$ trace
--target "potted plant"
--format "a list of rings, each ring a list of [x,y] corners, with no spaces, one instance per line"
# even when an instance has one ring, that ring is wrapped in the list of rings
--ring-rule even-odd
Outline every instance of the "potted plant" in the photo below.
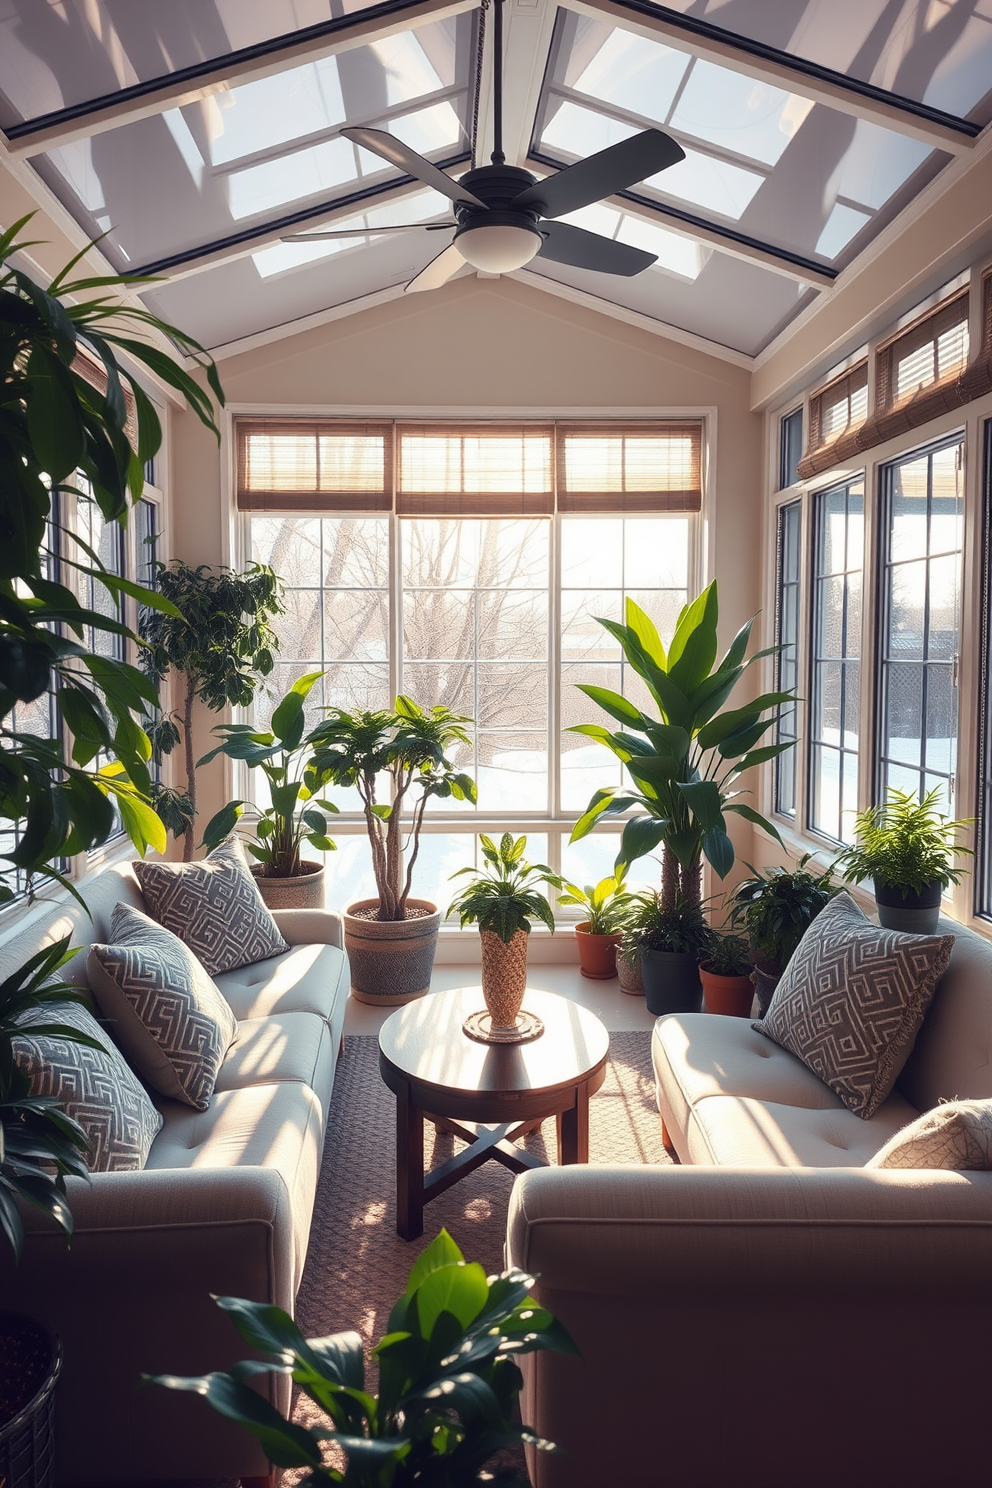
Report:
[[[470,744],[464,725],[472,720],[439,705],[425,710],[407,696],[399,695],[392,712],[329,710],[327,717],[311,731],[312,767],[316,779],[358,789],[369,839],[378,897],[351,903],[344,912],[345,942],[350,962],[353,994],[360,1001],[386,1006],[400,1005],[429,991],[441,914],[435,903],[410,897],[426,807],[431,798],[477,801],[475,781],[452,765],[447,756],[453,746]],[[376,789],[383,775],[388,783],[389,800],[379,801]],[[410,809],[408,839],[404,845],[404,810]]]
[[[804,854],[792,870],[778,866],[761,871],[748,864],[752,876],[738,883],[729,900],[731,926],[747,934],[754,968],[753,975],[760,1015],[766,1012],[778,981],[807,929],[838,889],[832,880],[832,865],[820,873],[809,872],[810,854]]]
[[[182,836],[184,861],[193,859],[197,790],[193,720],[194,703],[197,699],[216,712],[227,706],[248,707],[259,681],[272,671],[277,640],[268,620],[281,611],[280,581],[270,567],[252,563],[243,574],[203,565],[194,568],[176,559],[169,565],[157,564],[156,590],[170,602],[170,613],[142,612],[139,624],[146,647],[144,662],[147,674],[160,684],[172,670],[180,675],[182,690],[182,709],[157,718],[148,728],[158,760],[182,742],[185,762],[185,793],[157,786],[156,806],[174,837]]]
[[[554,916],[548,900],[538,889],[538,884],[560,885],[560,880],[547,865],[528,863],[523,856],[527,837],[515,839],[509,831],[502,836],[498,847],[487,835],[480,834],[479,840],[486,865],[481,873],[468,866],[451,876],[473,875],[448,907],[446,918],[457,911],[462,928],[473,923],[479,926],[482,951],[482,991],[494,1030],[515,1029],[526,988],[528,942],[532,917],[537,917],[554,933]]]
[[[755,991],[751,976],[751,962],[748,943],[743,936],[714,933],[699,967],[703,990],[705,1009],[709,1013],[750,1018]]]
[[[959,883],[965,870],[953,866],[955,854],[971,854],[971,849],[957,840],[970,823],[965,821],[949,821],[936,809],[941,789],[935,788],[919,799],[914,794],[891,788],[884,803],[858,814],[855,824],[855,844],[841,852],[837,862],[848,882],[855,883],[872,878],[880,925],[886,928],[928,934],[937,928],[942,894],[950,885]]]
[[[678,892],[673,906],[666,906],[662,894],[647,892],[639,895],[627,922],[622,944],[625,949],[636,949],[648,1011],[655,1015],[699,1011],[702,999],[702,988],[699,975],[699,962],[713,938],[700,903],[688,901]]]
[[[207,823],[201,845],[211,849],[227,839],[248,806],[258,812],[253,838],[246,847],[260,865],[252,870],[265,903],[271,908],[322,908],[324,901],[324,864],[301,858],[304,842],[321,852],[333,851],[336,845],[327,835],[327,813],[339,810],[332,802],[316,796],[325,780],[313,769],[311,737],[305,734],[305,700],[323,673],[318,671],[299,678],[272,712],[269,731],[258,731],[249,724],[223,724],[214,729],[224,742],[198,762],[197,768],[220,754],[261,769],[269,785],[269,805],[257,806],[244,799],[231,801]]]
[[[622,863],[615,872],[594,885],[581,886],[562,880],[561,885],[567,892],[558,898],[558,905],[581,906],[587,917],[575,927],[581,974],[590,979],[609,979],[617,976],[617,951],[621,941],[624,918],[634,900],[634,895],[624,889],[626,867]]]
[[[791,740],[760,746],[761,737],[774,725],[779,707],[794,700],[793,691],[768,692],[732,710],[722,707],[750,666],[768,651],[746,657],[753,620],[742,626],[718,665],[718,596],[715,581],[682,610],[667,654],[653,621],[630,599],[626,600],[626,625],[602,618],[598,621],[620,644],[626,661],[644,682],[658,710],[656,717],[610,689],[583,684],[579,688],[622,726],[615,733],[598,724],[582,724],[571,729],[599,741],[620,759],[634,787],[610,787],[597,791],[571,833],[573,843],[586,836],[604,814],[637,812],[625,823],[618,860],[627,864],[663,845],[661,898],[666,910],[673,913],[680,899],[690,904],[700,902],[703,858],[724,878],[730,872],[736,855],[727,828],[727,813],[738,814],[780,840],[777,829],[742,798],[739,782],[746,772],[792,747]]]
[[[378,1393],[367,1393],[362,1339],[356,1331],[306,1341],[291,1317],[276,1307],[236,1298],[216,1298],[256,1357],[230,1370],[197,1377],[145,1376],[153,1383],[201,1395],[220,1414],[255,1435],[277,1467],[306,1469],[305,1484],[346,1483],[353,1488],[413,1488],[431,1483],[439,1488],[471,1488],[479,1483],[516,1481],[503,1469],[495,1479],[486,1466],[496,1453],[521,1442],[539,1450],[555,1450],[516,1419],[515,1406],[523,1382],[516,1356],[541,1349],[576,1355],[576,1347],[561,1324],[528,1295],[536,1278],[514,1269],[489,1278],[478,1263],[469,1263],[444,1229],[414,1262],[405,1291],[391,1310],[385,1335],[372,1351],[378,1362]],[[287,1371],[330,1422],[306,1427],[284,1418],[248,1381]],[[348,1462],[344,1472],[324,1461],[326,1441],[336,1441]]]

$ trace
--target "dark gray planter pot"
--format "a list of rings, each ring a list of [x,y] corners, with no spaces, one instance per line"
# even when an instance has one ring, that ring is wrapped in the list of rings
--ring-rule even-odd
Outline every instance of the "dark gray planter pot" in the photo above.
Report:
[[[919,934],[931,934],[936,930],[939,916],[942,891],[939,883],[930,884],[918,893],[911,892],[904,897],[901,889],[883,885],[875,879],[874,887],[879,923],[883,928]]]
[[[767,1012],[782,974],[777,968],[772,969],[755,964],[752,974],[752,980],[754,984],[757,996],[759,1018],[763,1018]]]
[[[678,953],[658,951],[642,947],[640,951],[641,976],[644,988],[647,1010],[656,1016],[671,1013],[700,1012],[702,1004],[702,987],[699,975],[696,953]]]

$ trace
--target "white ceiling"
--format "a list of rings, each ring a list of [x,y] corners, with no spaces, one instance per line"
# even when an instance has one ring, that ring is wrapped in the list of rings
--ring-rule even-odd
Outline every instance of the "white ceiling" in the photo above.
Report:
[[[386,226],[451,220],[449,203],[340,135],[343,125],[384,128],[456,176],[470,167],[479,14],[462,0],[387,0],[373,7],[334,0],[0,0],[0,120],[11,155],[22,156],[120,271],[150,269],[164,280],[143,295],[149,307],[215,349],[405,284],[449,242],[442,231],[381,232]],[[657,263],[632,279],[574,269],[538,258],[523,273],[532,284],[555,280],[597,300],[750,356],[762,351],[957,154],[966,154],[992,113],[992,0],[688,0],[666,7],[639,0],[506,0],[505,127],[508,160],[543,175],[651,126],[664,128],[684,147],[686,160],[618,197],[565,219],[657,254]],[[369,236],[301,245],[281,242],[286,233],[327,226],[369,229]],[[491,144],[489,56],[480,92],[479,163]]]

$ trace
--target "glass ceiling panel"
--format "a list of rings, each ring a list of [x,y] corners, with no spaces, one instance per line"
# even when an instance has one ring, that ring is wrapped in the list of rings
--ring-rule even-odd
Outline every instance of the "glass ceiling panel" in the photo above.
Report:
[[[686,160],[633,189],[640,198],[691,212],[765,244],[841,267],[905,202],[907,197],[946,162],[947,156],[895,131],[868,122],[599,21],[561,10],[535,134],[538,151],[564,163],[591,154],[650,125],[669,129],[686,151]]]
[[[347,14],[367,8],[366,0],[336,0],[332,10],[326,0],[56,0],[2,0],[0,7],[0,125],[6,126],[104,95],[330,19],[331,15]]]
[[[245,228],[386,184],[401,174],[339,134],[345,124],[375,124],[429,157],[445,159],[466,153],[473,14],[467,13],[284,72],[76,142],[35,158],[33,164],[81,224],[95,235],[104,231],[107,254],[121,270],[222,240]]]
[[[670,8],[917,101],[983,123],[992,118],[992,0],[773,0],[667,0]]]

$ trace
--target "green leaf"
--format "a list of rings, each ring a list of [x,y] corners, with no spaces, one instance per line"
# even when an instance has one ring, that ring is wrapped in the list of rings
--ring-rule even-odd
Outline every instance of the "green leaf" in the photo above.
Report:
[[[421,1284],[416,1293],[418,1318],[425,1338],[430,1336],[438,1319],[443,1312],[450,1312],[465,1329],[482,1310],[488,1298],[488,1286],[484,1269],[477,1263],[462,1263],[449,1265],[432,1271]]]
[[[200,846],[211,850],[218,846],[230,836],[243,814],[244,808],[252,803],[244,800],[230,802],[211,818],[204,830]]]
[[[421,1253],[414,1264],[409,1274],[405,1296],[410,1297],[434,1271],[461,1262],[464,1258],[459,1248],[446,1229],[442,1229],[438,1235]]]
[[[74,395],[70,377],[63,362],[44,346],[35,345],[25,370],[31,393],[27,403],[27,426],[33,448],[40,465],[55,484],[63,481],[81,462],[83,455],[83,432],[77,400]]]
[[[643,716],[637,708],[625,698],[609,689],[589,684],[578,684],[579,689],[606,712],[619,721],[640,728],[644,722]]]
[[[697,742],[701,749],[708,750],[717,746],[732,735],[741,731],[755,723],[765,711],[792,700],[791,692],[773,692],[761,696],[741,707],[718,715],[698,731]]]
[[[717,652],[718,599],[715,580],[709,584],[683,611],[669,649],[668,662],[668,677],[686,695],[692,693],[712,671]]]
[[[617,859],[628,865],[652,851],[665,840],[668,833],[669,824],[667,820],[650,817],[638,817],[627,822],[622,833],[620,851]]]
[[[724,830],[723,799],[719,788],[714,781],[698,781],[689,783],[679,782],[678,787],[704,831]]]
[[[703,853],[721,878],[725,878],[732,868],[735,860],[733,844],[727,833],[718,827],[705,832],[702,839]]]
[[[642,649],[658,668],[667,670],[667,661],[664,647],[656,627],[651,619],[631,598],[626,597],[625,616],[628,628],[633,631]]]
[[[725,811],[736,813],[752,823],[761,827],[775,840],[784,846],[778,829],[761,814],[746,804],[733,802],[725,805]]]

